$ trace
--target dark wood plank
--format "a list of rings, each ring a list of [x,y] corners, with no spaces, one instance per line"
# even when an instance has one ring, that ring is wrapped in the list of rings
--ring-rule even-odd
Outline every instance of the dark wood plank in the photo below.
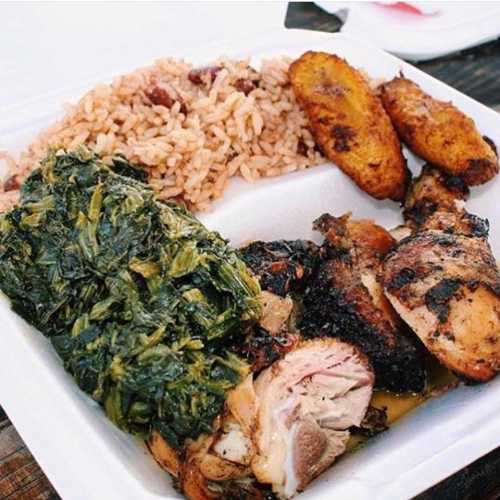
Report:
[[[414,500],[496,500],[500,499],[500,448],[497,449],[481,458],[418,496]]]
[[[451,86],[490,107],[497,107],[500,103],[500,40],[496,40],[477,47],[434,60],[415,64],[420,69],[443,81]]]
[[[17,432],[8,419],[6,414],[0,406],[0,499],[5,500],[56,500],[60,498],[42,471]]]
[[[311,2],[290,2],[288,5],[285,21],[285,26],[288,28],[308,29],[316,31],[333,32],[337,32],[342,25],[342,21],[335,16],[327,13]]]

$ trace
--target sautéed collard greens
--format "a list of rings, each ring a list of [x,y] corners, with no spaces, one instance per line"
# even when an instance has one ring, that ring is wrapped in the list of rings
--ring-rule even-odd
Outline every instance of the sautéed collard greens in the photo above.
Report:
[[[22,188],[20,205],[3,216],[0,225],[0,287],[11,299],[14,310],[48,337],[80,388],[102,404],[109,418],[123,429],[142,435],[156,428],[174,448],[181,446],[185,438],[211,431],[212,419],[220,413],[227,390],[236,385],[250,369],[245,361],[232,352],[233,347],[242,342],[245,329],[260,313],[258,284],[237,255],[217,233],[210,232],[181,206],[156,200],[151,190],[140,181],[141,173],[122,158],[117,158],[114,167],[108,168],[86,149],[74,153],[50,154],[29,177]]]

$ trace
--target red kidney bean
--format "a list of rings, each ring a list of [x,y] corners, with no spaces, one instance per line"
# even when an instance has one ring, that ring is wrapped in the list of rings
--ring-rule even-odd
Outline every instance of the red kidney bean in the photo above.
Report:
[[[308,148],[306,144],[301,137],[298,141],[297,148],[297,153],[303,156],[307,156],[308,150]]]
[[[166,107],[170,109],[173,105],[175,101],[174,100],[165,89],[157,86],[155,86],[147,95],[148,97],[154,105],[160,105]]]
[[[211,66],[209,67],[204,67],[193,69],[188,73],[188,78],[193,84],[200,85],[204,83],[205,79],[205,75],[209,75],[209,81],[212,82],[215,80],[217,73],[223,68],[219,66]]]
[[[234,86],[237,90],[247,95],[256,88],[256,85],[250,80],[242,78],[235,80]]]
[[[5,192],[19,189],[20,185],[16,175],[13,175],[8,178],[4,183],[3,187]]]

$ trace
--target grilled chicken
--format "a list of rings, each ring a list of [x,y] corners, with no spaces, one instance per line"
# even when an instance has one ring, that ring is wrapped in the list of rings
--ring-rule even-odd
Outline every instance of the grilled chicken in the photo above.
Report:
[[[183,493],[192,500],[228,499],[233,494],[242,499],[270,498],[270,489],[280,498],[290,498],[300,491],[313,479],[331,465],[338,456],[344,452],[351,428],[362,425],[372,394],[374,375],[367,358],[353,346],[335,339],[318,339],[303,342],[259,375],[254,382],[252,375],[229,393],[224,414],[215,421],[213,435],[203,435],[195,441],[189,442],[182,460],[158,434],[150,448],[158,462],[178,478]]]
[[[486,221],[466,211],[463,207],[469,195],[469,190],[465,183],[459,177],[446,175],[430,165],[425,165],[420,176],[414,180],[410,188],[405,202],[403,215],[407,226],[413,230],[433,229],[469,235],[487,237],[488,225]]]
[[[262,289],[284,297],[288,294],[300,293],[315,269],[319,248],[313,242],[301,240],[288,241],[282,240],[278,241],[266,242],[259,241],[253,242],[240,250],[241,257],[259,279]]]
[[[383,281],[385,292],[395,309],[434,355],[447,367],[467,378],[478,381],[488,381],[500,368],[500,274],[487,240],[488,228],[487,222],[466,212],[463,207],[466,192],[452,183],[431,167],[427,167],[410,191],[411,195],[406,205],[405,215],[415,230],[414,234],[400,241],[398,245],[385,259]]]
[[[267,330],[257,327],[248,335],[242,347],[242,353],[245,354],[252,367],[252,372],[257,373],[271,365],[275,361],[283,357],[288,352],[297,346],[300,340],[300,334],[283,331],[276,335],[271,334]]]
[[[151,453],[161,467],[168,471],[174,478],[178,478],[181,467],[181,459],[179,453],[170,446],[161,435],[158,431],[153,431],[150,435],[146,443]]]
[[[220,457],[214,452],[213,448],[215,435],[201,435],[197,440],[188,444],[185,453],[185,459],[182,465],[178,483],[184,495],[191,500],[207,500],[228,498],[228,489],[234,487],[233,482],[250,477],[251,472],[248,468]],[[247,488],[238,488],[238,497],[245,500],[265,498],[257,493],[257,488],[252,484]]]
[[[256,454],[252,462],[252,470],[259,482],[271,484],[274,491],[281,497],[289,498],[299,491],[334,462],[335,458],[344,452],[349,435],[350,426],[359,426],[364,417],[371,397],[374,378],[368,361],[355,347],[334,339],[321,339],[305,342],[261,374],[255,382],[255,391],[258,401],[254,441],[256,448]]]
[[[258,372],[278,359],[295,347],[300,337],[295,326],[298,306],[296,299],[300,302],[301,295],[316,267],[318,258],[319,250],[318,246],[312,242],[300,240],[290,241],[281,240],[268,242],[257,241],[250,244],[240,250],[240,255],[258,278],[262,289],[261,298],[263,309],[259,324],[246,338],[243,350],[252,364],[253,373]]]
[[[308,337],[326,336],[337,337],[357,345],[369,358],[375,371],[377,387],[400,393],[422,391],[425,386],[425,372],[422,346],[407,330],[385,297],[380,282],[383,256],[395,245],[395,241],[385,229],[368,220],[352,221],[348,215],[338,218],[325,214],[315,222],[315,227],[325,236],[319,268],[306,290],[303,302],[304,314],[299,326],[302,333]]]
[[[468,199],[469,195],[469,190],[467,186],[460,177],[447,175],[430,165],[424,165],[421,175],[413,180],[409,189],[404,205],[404,210],[403,214],[407,225],[413,229],[417,229],[423,224],[437,211],[441,211],[456,212],[457,204]]]
[[[450,175],[459,176],[469,185],[477,185],[488,181],[498,173],[498,162],[495,152],[490,143],[481,136],[476,127],[474,121],[463,113],[451,103],[437,100],[427,94],[415,83],[403,77],[399,76],[381,86],[381,96],[383,104],[398,133],[412,151]]]
[[[228,394],[224,412],[213,422],[213,434],[204,434],[194,441],[188,440],[184,450],[181,454],[172,449],[158,433],[154,433],[148,443],[148,447],[159,464],[178,480],[178,484],[184,495],[191,500],[205,500],[231,498],[233,496],[242,500],[255,500],[267,498],[270,492],[269,486],[257,484],[249,466],[255,454],[255,447],[252,441],[252,433],[254,432],[257,412],[257,400],[254,388],[253,374],[249,376]]]
[[[181,480],[185,491],[190,489],[195,490],[201,482],[204,490],[209,490],[209,481],[219,482],[233,480],[251,476],[250,464],[255,454],[255,449],[252,439],[257,410],[257,400],[253,385],[253,376],[249,375],[245,380],[229,393],[224,414],[214,423],[215,431],[211,436],[204,436],[188,446],[187,452]],[[216,494],[213,498],[220,498]],[[196,479],[193,485],[192,479]]]
[[[281,297],[265,290],[261,292],[262,314],[258,323],[248,332],[238,350],[251,364],[252,372],[257,373],[282,357],[296,346],[300,337],[294,326],[294,315],[295,303],[289,296]]]

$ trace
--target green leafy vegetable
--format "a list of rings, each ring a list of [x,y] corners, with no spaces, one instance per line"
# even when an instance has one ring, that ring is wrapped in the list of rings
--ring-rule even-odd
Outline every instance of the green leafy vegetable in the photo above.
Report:
[[[217,233],[210,232],[181,206],[159,202],[148,187],[139,181],[141,175],[121,157],[114,166],[120,175],[104,165],[89,150],[82,149],[75,153],[52,154],[30,176],[22,187],[20,205],[4,215],[0,223],[0,288],[11,298],[13,309],[48,337],[79,386],[101,403],[110,419],[122,428],[131,432],[146,434],[154,427],[174,446],[180,446],[187,437],[195,438],[202,432],[210,431],[213,418],[220,413],[227,391],[239,382],[249,369],[245,362],[232,353],[234,347],[242,343],[246,326],[260,315],[259,285],[236,254]]]

